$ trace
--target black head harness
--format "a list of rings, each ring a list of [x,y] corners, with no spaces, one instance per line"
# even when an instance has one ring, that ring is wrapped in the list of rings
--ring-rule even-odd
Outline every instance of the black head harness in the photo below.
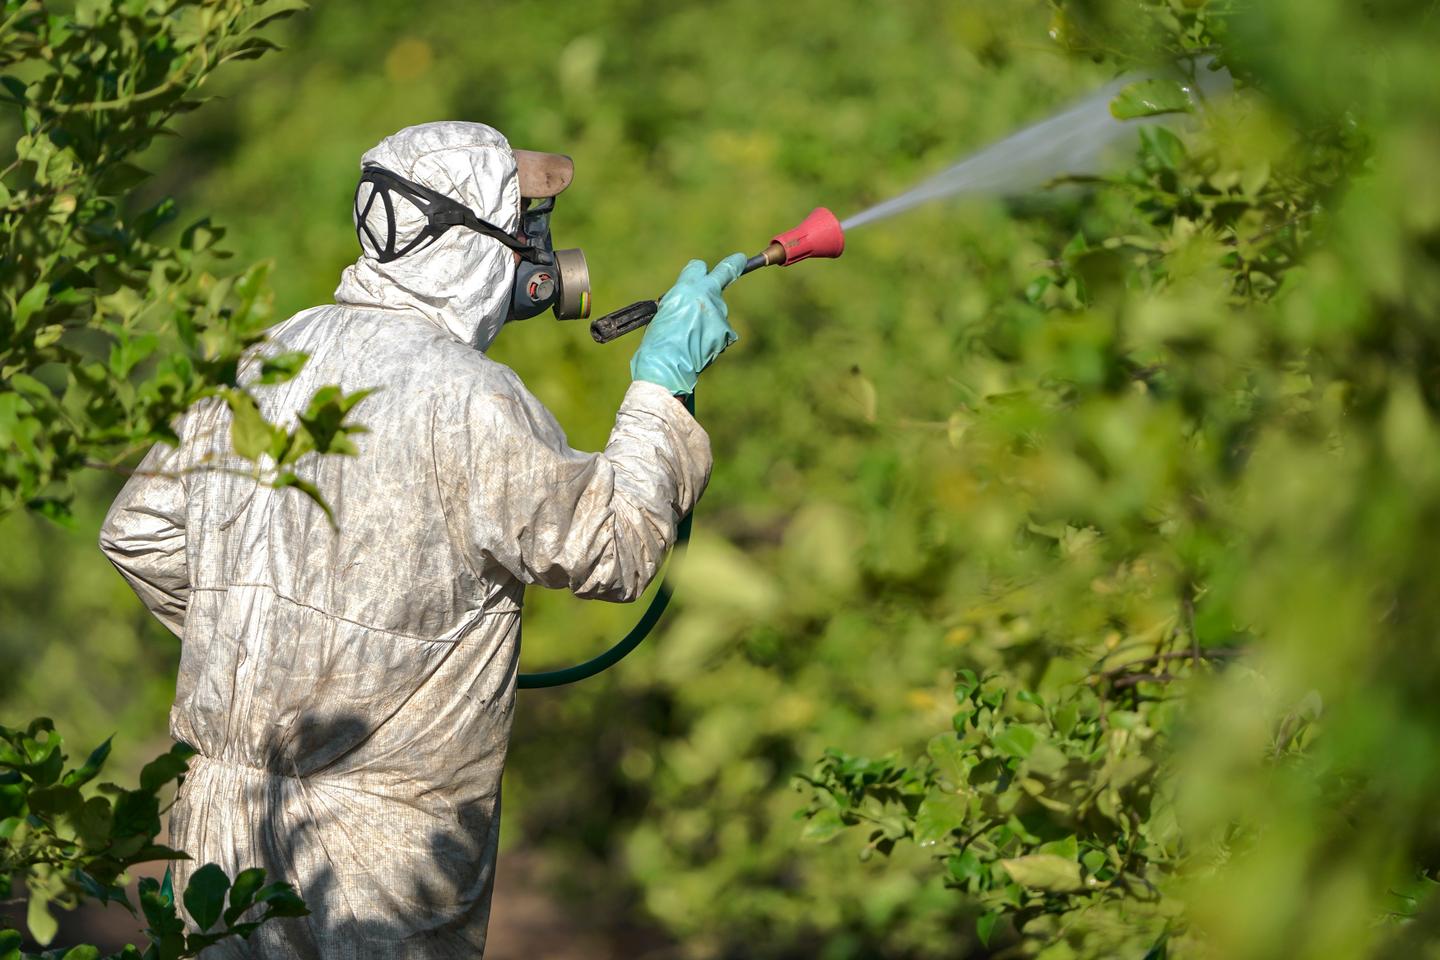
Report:
[[[362,242],[369,240],[369,250],[380,263],[387,263],[428,246],[453,226],[462,226],[496,240],[530,263],[548,263],[547,250],[522,242],[498,227],[478,217],[462,203],[425,186],[406,179],[378,165],[367,164],[363,166],[355,200],[357,232]],[[426,218],[426,224],[416,236],[397,249],[396,244],[396,214],[391,193],[399,195],[419,209]],[[378,196],[385,207],[387,231],[383,244],[368,227],[367,218]],[[360,204],[361,190],[366,183],[372,184],[372,189],[362,208]]]

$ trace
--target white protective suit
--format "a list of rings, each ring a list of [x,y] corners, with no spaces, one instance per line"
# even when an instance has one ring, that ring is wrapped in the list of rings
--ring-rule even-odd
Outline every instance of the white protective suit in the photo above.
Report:
[[[112,506],[101,533],[101,547],[156,616],[183,639],[171,734],[198,750],[171,816],[171,843],[195,859],[174,864],[177,892],[200,863],[216,862],[230,874],[255,865],[297,884],[313,915],[267,925],[248,942],[229,941],[219,956],[291,958],[476,958],[483,950],[496,857],[501,777],[511,727],[524,588],[533,583],[609,600],[634,600],[649,583],[709,477],[708,436],[665,388],[637,381],[626,394],[604,453],[569,449],[560,426],[512,372],[482,354],[505,320],[514,270],[512,253],[496,241],[456,226],[429,247],[385,265],[364,257],[345,270],[333,305],[306,310],[273,328],[265,351],[306,351],[311,359],[293,382],[256,388],[266,417],[290,421],[320,385],[377,389],[354,413],[367,428],[357,457],[308,457],[297,472],[314,482],[335,512],[335,529],[318,506],[296,489],[274,489],[222,469],[246,467],[229,455],[230,414],[222,403],[202,403],[181,419],[179,447],[156,446]],[[411,127],[385,140],[362,158],[459,199],[489,222],[513,231],[519,206],[515,161],[503,136],[481,124],[450,122]],[[420,228],[419,212],[402,203],[401,238]]]

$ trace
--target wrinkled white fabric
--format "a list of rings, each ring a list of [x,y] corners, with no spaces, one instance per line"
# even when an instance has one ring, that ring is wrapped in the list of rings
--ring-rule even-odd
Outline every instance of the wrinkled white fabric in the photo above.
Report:
[[[362,261],[346,271],[335,305],[304,311],[272,329],[265,351],[306,351],[311,359],[293,382],[256,389],[267,418],[290,421],[320,385],[378,389],[355,409],[365,426],[357,457],[308,457],[298,468],[334,509],[336,527],[300,490],[267,487],[230,471],[246,467],[229,453],[230,413],[223,403],[202,403],[181,419],[179,447],[156,446],[115,501],[101,531],[101,547],[156,616],[183,639],[171,733],[198,750],[171,816],[171,842],[195,859],[174,864],[177,891],[200,863],[217,862],[231,874],[253,865],[297,884],[313,915],[265,925],[248,942],[226,941],[217,958],[475,958],[483,952],[498,834],[500,782],[510,732],[524,587],[533,583],[609,600],[635,599],[654,576],[683,516],[702,493],[711,465],[707,436],[672,395],[651,383],[631,385],[603,453],[573,451],[555,420],[510,371],[474,349],[503,318],[510,280],[495,241],[451,232],[427,261],[444,275]],[[443,124],[402,132],[367,155],[387,155],[400,173],[459,196],[496,219],[514,197],[513,161],[500,135],[477,125]]]

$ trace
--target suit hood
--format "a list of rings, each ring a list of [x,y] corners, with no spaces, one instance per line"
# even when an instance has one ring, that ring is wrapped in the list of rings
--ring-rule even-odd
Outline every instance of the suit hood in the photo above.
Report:
[[[343,271],[335,296],[336,303],[349,306],[417,312],[458,340],[484,351],[495,338],[508,315],[515,270],[513,253],[498,241],[462,227],[452,227],[430,245],[385,264],[364,253]],[[458,200],[485,221],[513,233],[519,220],[520,192],[514,155],[506,138],[492,127],[474,122],[446,121],[408,127],[386,138],[362,156],[361,165],[374,164]],[[418,208],[398,196],[393,204],[397,245],[418,234],[427,221]],[[384,204],[372,203],[365,220],[375,236],[385,236],[389,226]],[[365,183],[356,199],[355,216],[365,207],[371,185]]]

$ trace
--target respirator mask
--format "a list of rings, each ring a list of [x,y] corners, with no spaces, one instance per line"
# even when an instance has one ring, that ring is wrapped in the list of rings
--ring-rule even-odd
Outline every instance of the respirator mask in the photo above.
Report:
[[[496,240],[519,256],[507,320],[527,319],[551,308],[558,320],[588,318],[591,304],[588,270],[583,253],[578,249],[554,250],[549,219],[555,207],[555,196],[569,181],[568,167],[562,176],[548,170],[548,196],[527,196],[527,181],[536,185],[531,192],[545,192],[546,171],[535,174],[522,165],[520,172],[522,203],[518,235],[512,235],[479,217],[459,201],[374,164],[364,165],[355,196],[355,218],[358,238],[365,253],[384,264],[427,247],[452,227],[461,226]],[[397,196],[418,209],[427,221],[418,233],[397,246],[395,205]],[[366,220],[377,200],[384,206],[387,232],[384,238],[375,236]],[[530,155],[553,159],[559,155]]]

